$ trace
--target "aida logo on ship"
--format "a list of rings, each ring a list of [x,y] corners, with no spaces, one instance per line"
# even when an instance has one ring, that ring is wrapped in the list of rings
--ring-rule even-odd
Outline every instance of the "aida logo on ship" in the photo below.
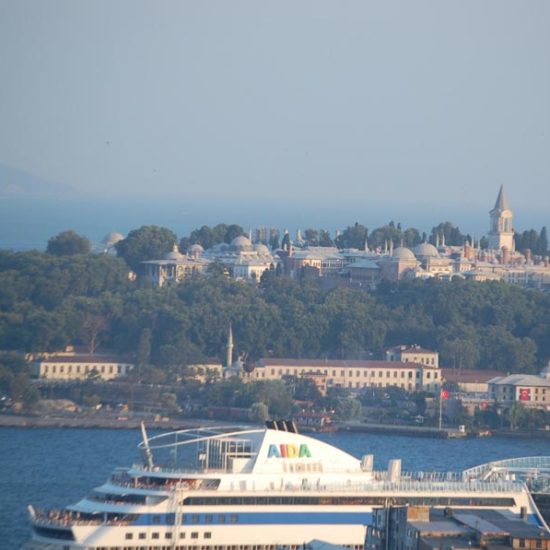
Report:
[[[307,444],[300,444],[299,446],[295,444],[279,444],[281,445],[270,444],[268,452],[268,458],[311,458],[311,453]]]

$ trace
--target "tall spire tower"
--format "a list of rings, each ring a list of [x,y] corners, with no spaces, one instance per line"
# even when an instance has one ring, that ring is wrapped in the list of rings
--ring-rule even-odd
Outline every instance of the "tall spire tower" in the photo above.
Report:
[[[226,348],[226,367],[229,368],[232,366],[233,362],[233,351],[234,345],[233,341],[232,326],[230,322],[229,327],[228,336]]]
[[[513,214],[509,207],[507,196],[503,185],[501,185],[494,208],[490,212],[490,231],[488,237],[489,242],[488,246],[490,250],[495,250],[500,251],[504,246],[511,252],[513,248],[514,233],[512,224]]]

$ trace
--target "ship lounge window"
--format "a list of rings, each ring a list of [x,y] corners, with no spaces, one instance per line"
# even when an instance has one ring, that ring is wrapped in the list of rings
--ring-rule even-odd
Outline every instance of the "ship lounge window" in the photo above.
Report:
[[[231,514],[230,517],[230,522],[233,523],[237,523],[239,518],[237,514]]]
[[[39,526],[33,526],[33,530],[39,535],[45,537],[57,539],[68,540],[74,540],[73,534],[71,530],[51,528]]]
[[[152,518],[152,524],[156,525],[160,524],[160,516],[157,515],[153,515]]]
[[[199,516],[197,515],[192,515],[191,518],[191,523],[196,524],[199,522]]]
[[[221,514],[219,515],[218,516],[218,523],[225,523],[225,515]]]
[[[207,514],[206,516],[205,514],[205,523],[212,523],[213,517],[211,514]]]

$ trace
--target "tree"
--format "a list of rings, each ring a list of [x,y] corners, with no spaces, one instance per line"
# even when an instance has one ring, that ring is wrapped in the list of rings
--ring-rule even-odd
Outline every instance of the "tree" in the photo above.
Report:
[[[141,366],[149,364],[150,357],[151,351],[151,329],[147,328],[143,328],[141,332],[138,346],[137,361],[137,365]]]
[[[117,255],[123,258],[135,271],[138,270],[142,261],[149,260],[162,259],[173,247],[177,240],[177,236],[170,229],[152,225],[150,226],[143,226],[136,230],[132,230],[127,237],[115,244]]]
[[[329,232],[327,230],[321,229],[319,232],[319,246],[326,247],[332,247],[334,246],[334,242],[330,236]]]
[[[239,225],[235,224],[228,225],[224,224],[217,224],[216,226],[212,227],[205,225],[198,229],[193,230],[189,236],[181,239],[180,246],[181,250],[187,250],[190,245],[195,244],[200,244],[204,249],[208,249],[217,244],[224,243],[230,244],[233,239],[244,234],[243,228]]]
[[[261,402],[254,402],[250,408],[249,417],[250,421],[255,423],[262,424],[269,418],[269,411],[268,407],[265,403]]]
[[[516,431],[526,420],[528,416],[527,410],[523,404],[517,401],[515,401],[508,409],[506,412],[506,416],[510,426],[510,431]]]
[[[87,238],[78,234],[74,230],[69,230],[60,233],[54,237],[50,238],[47,244],[47,253],[58,256],[69,256],[81,254],[89,254],[91,251],[91,243]]]
[[[87,313],[82,323],[80,334],[86,344],[90,354],[94,354],[96,351],[102,335],[107,329],[109,324],[107,318],[102,315]]]
[[[308,246],[319,246],[319,231],[316,229],[311,228],[307,228],[304,233],[304,235],[305,241]]]
[[[349,248],[364,249],[368,236],[368,228],[356,222],[353,226],[349,226],[335,239],[336,246],[341,249]]]
[[[461,232],[459,228],[450,222],[446,221],[440,223],[436,226],[432,228],[430,239],[430,243],[435,245],[439,239],[444,235],[446,245],[451,246],[461,246],[464,244],[465,236]]]

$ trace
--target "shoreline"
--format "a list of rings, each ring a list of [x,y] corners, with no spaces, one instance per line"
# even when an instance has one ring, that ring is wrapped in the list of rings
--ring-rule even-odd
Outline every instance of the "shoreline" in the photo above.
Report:
[[[138,417],[121,417],[102,415],[78,416],[44,416],[0,414],[0,428],[51,429],[139,429],[142,421],[146,423],[148,429],[173,431],[207,426],[238,425],[253,425],[247,422],[204,419],[185,419],[157,418],[144,416]],[[466,434],[452,428],[444,428],[440,430],[436,428],[399,425],[371,424],[355,422],[346,422],[333,425],[337,433],[370,433],[380,435],[393,435],[447,439],[452,439],[468,437],[476,437],[475,434]],[[492,430],[492,437],[517,439],[537,437],[543,439],[550,439],[550,431],[511,432],[503,430]],[[305,433],[308,430],[299,430]]]

